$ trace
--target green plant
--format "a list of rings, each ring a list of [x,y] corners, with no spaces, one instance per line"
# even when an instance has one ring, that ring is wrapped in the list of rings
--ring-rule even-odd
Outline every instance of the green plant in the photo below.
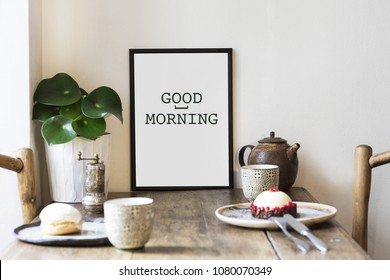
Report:
[[[105,117],[111,114],[119,119],[123,124],[122,105],[119,95],[111,88],[104,86],[95,89],[89,94],[79,86],[77,82],[69,75],[64,73],[58,73],[51,78],[42,80],[37,87],[33,97],[34,102],[32,119],[43,122],[41,129],[42,135],[48,145],[60,144],[68,142],[79,136],[87,139],[94,140],[106,133],[106,124]]]

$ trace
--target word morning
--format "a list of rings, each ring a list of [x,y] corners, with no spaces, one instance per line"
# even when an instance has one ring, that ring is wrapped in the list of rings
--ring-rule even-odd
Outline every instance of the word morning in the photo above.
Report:
[[[214,125],[218,123],[218,118],[216,113],[206,114],[208,113],[176,113],[178,114],[169,113],[165,114],[161,113],[156,114],[155,113],[151,114],[146,114],[146,120],[145,124],[160,124],[158,125],[166,124],[170,125],[175,124],[173,125],[189,124],[193,125],[202,124],[209,124]]]

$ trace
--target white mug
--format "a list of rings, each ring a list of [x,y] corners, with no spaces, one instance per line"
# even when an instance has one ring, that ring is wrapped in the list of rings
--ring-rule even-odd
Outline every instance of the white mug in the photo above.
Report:
[[[257,196],[259,194],[264,191],[274,187],[278,187],[279,181],[279,168],[277,165],[265,164],[256,164],[250,165],[243,166],[241,170],[242,176],[242,186],[244,195],[248,201],[253,201]]]
[[[129,197],[123,198],[109,200],[104,203],[104,216],[107,236],[109,240],[116,248],[123,249],[134,249],[144,247],[149,240],[152,231],[154,219],[153,199],[144,197]]]

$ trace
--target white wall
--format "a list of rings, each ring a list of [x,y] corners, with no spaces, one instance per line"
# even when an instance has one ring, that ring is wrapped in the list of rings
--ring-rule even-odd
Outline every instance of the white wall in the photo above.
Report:
[[[133,48],[230,47],[234,49],[234,148],[236,153],[241,146],[250,143],[254,144],[273,130],[291,143],[297,142],[301,144],[299,152],[300,168],[296,184],[307,187],[321,202],[331,204],[338,208],[337,220],[350,231],[351,227],[353,167],[353,150],[356,145],[366,143],[374,146],[374,153],[389,149],[388,110],[390,83],[390,20],[390,2],[375,0],[292,1],[220,0],[165,0],[161,1],[111,0],[43,0],[42,18],[43,22],[43,76],[48,77],[60,71],[71,73],[88,91],[100,85],[110,85],[120,93],[124,106],[124,125],[113,119],[109,120],[114,144],[110,191],[126,191],[130,190],[129,113],[129,76],[128,49]],[[387,202],[390,196],[390,180],[387,166],[374,171],[374,188],[371,202],[369,246],[373,258],[390,258],[390,226],[382,223],[390,212],[390,206]],[[239,187],[238,176],[236,182]]]
[[[41,9],[40,1],[36,0],[30,6],[28,0],[7,1],[0,0],[0,36],[1,40],[0,49],[0,81],[2,88],[0,107],[0,126],[1,130],[0,145],[0,153],[13,156],[18,148],[29,147],[34,148],[35,142],[32,134],[33,128],[31,120],[31,87],[37,85],[32,82],[41,80],[41,58],[39,54],[41,49],[40,30]],[[3,251],[14,238],[12,230],[23,223],[18,190],[16,172],[0,169],[0,218],[1,222],[0,237],[0,251]],[[32,34],[35,43],[30,45],[30,28],[34,29]],[[36,60],[30,68],[30,60],[32,54]],[[38,189],[38,203],[40,203],[40,193]]]

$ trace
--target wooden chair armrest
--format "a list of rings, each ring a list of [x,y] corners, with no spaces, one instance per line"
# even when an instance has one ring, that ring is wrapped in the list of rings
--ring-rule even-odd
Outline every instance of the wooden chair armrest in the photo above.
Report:
[[[0,154],[0,167],[3,168],[19,173],[23,168],[23,163],[21,159],[8,156]]]

